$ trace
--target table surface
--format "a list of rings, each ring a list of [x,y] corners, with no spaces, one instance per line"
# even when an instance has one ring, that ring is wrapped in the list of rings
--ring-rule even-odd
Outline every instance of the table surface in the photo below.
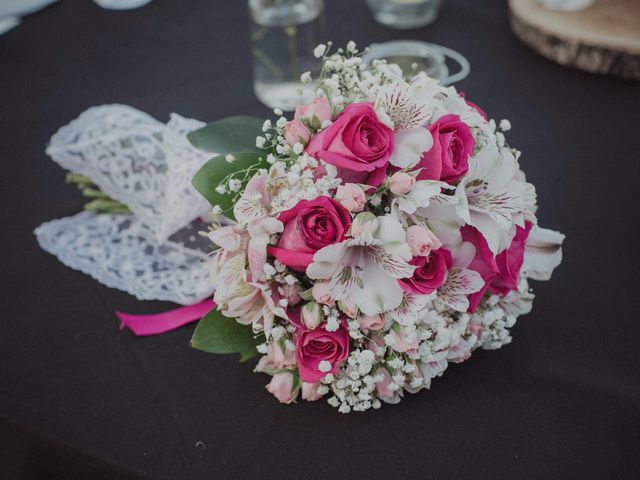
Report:
[[[4,169],[0,179],[0,287],[3,315],[0,338],[0,477],[7,478],[310,478],[347,477],[388,478],[393,475],[439,478],[636,478],[640,467],[640,416],[638,291],[640,223],[637,206],[639,174],[640,84],[568,70],[544,60],[518,43],[509,31],[506,1],[448,0],[436,25],[403,33],[375,25],[362,1],[327,1],[327,33],[337,45],[353,39],[361,45],[398,38],[424,39],[459,50],[471,61],[471,75],[458,86],[493,117],[511,119],[510,143],[523,151],[522,166],[538,189],[540,224],[566,233],[565,260],[550,282],[533,284],[537,297],[532,313],[522,318],[513,330],[514,342],[499,351],[477,351],[467,363],[453,366],[425,392],[409,396],[399,405],[364,414],[341,415],[323,402],[281,406],[263,389],[268,378],[230,356],[210,355],[188,348],[192,326],[157,337],[139,338],[118,330],[114,310],[152,313],[172,306],[161,302],[142,302],[69,269],[39,249],[31,230],[43,221],[75,214],[84,200],[64,182],[64,172],[43,153],[52,133],[93,104],[127,103],[165,121],[172,112],[207,121],[239,113],[269,116],[252,94],[247,15],[244,1],[158,0],[141,9],[124,12],[104,11],[88,0],[64,0],[33,16],[0,39],[0,152]]]

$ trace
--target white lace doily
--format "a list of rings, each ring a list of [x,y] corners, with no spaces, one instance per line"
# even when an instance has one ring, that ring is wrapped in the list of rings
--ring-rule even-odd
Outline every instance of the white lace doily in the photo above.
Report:
[[[106,286],[126,291],[141,300],[166,300],[186,305],[196,303],[212,294],[211,266],[206,254],[171,241],[157,242],[149,230],[132,215],[96,214],[92,212],[82,212],[77,215],[44,223],[34,231],[40,244],[44,250],[57,256],[62,263],[91,276]]]
[[[213,156],[191,147],[185,134],[200,127],[204,123],[174,114],[166,125],[135,109],[122,105],[108,105],[90,108],[52,137],[47,153],[65,169],[92,179],[104,193],[128,206],[134,215],[112,215],[83,212],[68,218],[47,222],[36,229],[35,234],[42,248],[60,259],[65,265],[88,274],[105,285],[126,291],[142,300],[168,300],[183,304],[195,303],[211,295],[210,260],[196,245],[197,232],[189,230],[195,218],[208,214],[210,207],[191,185],[191,178],[204,162]],[[168,239],[172,234],[188,239],[182,244]]]

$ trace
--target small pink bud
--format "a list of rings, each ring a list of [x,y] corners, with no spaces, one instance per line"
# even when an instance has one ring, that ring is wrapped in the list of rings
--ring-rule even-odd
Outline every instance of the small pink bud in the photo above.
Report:
[[[318,392],[318,387],[321,383],[315,383],[303,382],[301,390],[302,399],[308,401],[313,401],[317,400],[321,398],[321,396]]]
[[[436,236],[427,227],[420,225],[413,225],[406,230],[406,242],[410,248],[413,256],[428,256],[432,250],[437,250],[443,245]]]
[[[310,139],[311,135],[308,129],[300,119],[295,119],[288,122],[284,127],[284,136],[286,141],[291,145],[295,145],[296,143],[300,143],[306,145]]]
[[[366,196],[364,191],[358,184],[348,183],[347,184],[338,186],[335,199],[347,209],[352,212],[363,212],[366,201]]]
[[[415,186],[416,180],[413,176],[401,171],[398,171],[391,176],[389,186],[391,192],[398,195],[403,195],[411,191],[411,189]]]
[[[295,119],[302,120],[307,120],[310,126],[316,130],[325,122],[331,120],[332,114],[332,108],[327,98],[325,97],[316,97],[310,104],[296,106],[295,115]]]
[[[321,304],[333,306],[335,302],[331,296],[329,292],[329,281],[320,281],[316,282],[312,288],[312,295],[315,301]]]
[[[302,306],[301,318],[303,323],[308,329],[313,330],[322,322],[324,316],[320,304],[315,302],[311,301]]]
[[[350,318],[355,318],[358,313],[358,308],[355,303],[351,300],[347,298],[343,299],[345,300],[338,301],[338,305],[340,310],[344,313]]]
[[[351,230],[351,234],[354,238],[366,233],[372,234],[376,232],[379,226],[379,222],[374,214],[369,212],[363,212],[358,214],[355,218],[352,223]]]
[[[362,316],[359,320],[360,328],[363,330],[378,330],[382,329],[384,325],[384,321],[381,315],[377,314],[372,316],[366,315]]]
[[[290,403],[294,401],[299,391],[293,389],[294,379],[292,372],[281,372],[273,375],[273,376],[270,382],[265,388],[271,393],[282,403]]]

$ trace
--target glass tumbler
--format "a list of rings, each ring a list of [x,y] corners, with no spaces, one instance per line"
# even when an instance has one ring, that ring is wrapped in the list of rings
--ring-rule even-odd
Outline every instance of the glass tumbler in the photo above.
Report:
[[[409,29],[421,27],[430,24],[436,20],[442,6],[443,0],[367,0],[367,3],[376,21],[381,24],[388,27],[398,29]]]
[[[297,104],[309,101],[313,96],[313,89],[300,81],[301,74],[308,71],[315,77],[320,71],[322,61],[313,55],[313,50],[322,40],[324,25],[323,11],[325,6],[323,0],[248,0],[251,22],[251,44],[253,60],[253,82],[255,94],[262,103],[271,108],[279,108],[285,111],[292,111]]]

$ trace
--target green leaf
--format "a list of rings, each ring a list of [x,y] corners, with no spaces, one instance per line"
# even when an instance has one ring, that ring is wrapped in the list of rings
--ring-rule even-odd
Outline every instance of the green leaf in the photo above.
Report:
[[[212,206],[219,205],[223,214],[229,218],[234,219],[233,212],[233,208],[236,198],[236,194],[231,192],[220,194],[215,190],[223,181],[227,177],[231,174],[242,183],[241,190],[243,190],[245,185],[258,168],[267,168],[268,164],[265,159],[266,155],[261,156],[257,153],[233,153],[235,159],[232,163],[228,163],[223,155],[217,156],[205,163],[192,179],[192,183],[196,190],[206,198]],[[245,173],[250,167],[253,172],[246,176]]]
[[[243,325],[239,323],[234,319],[223,316],[216,308],[202,318],[197,325],[190,343],[191,347],[210,353],[222,354],[239,353],[241,357],[239,361],[243,362],[253,357],[258,354],[256,346],[261,342],[255,338],[250,325]]]
[[[263,120],[255,117],[245,116],[234,116],[213,122],[197,130],[190,132],[187,136],[192,145],[197,148],[202,150],[219,154],[223,154],[231,152],[256,152],[261,150],[256,145],[256,137],[262,134],[262,130]]]

